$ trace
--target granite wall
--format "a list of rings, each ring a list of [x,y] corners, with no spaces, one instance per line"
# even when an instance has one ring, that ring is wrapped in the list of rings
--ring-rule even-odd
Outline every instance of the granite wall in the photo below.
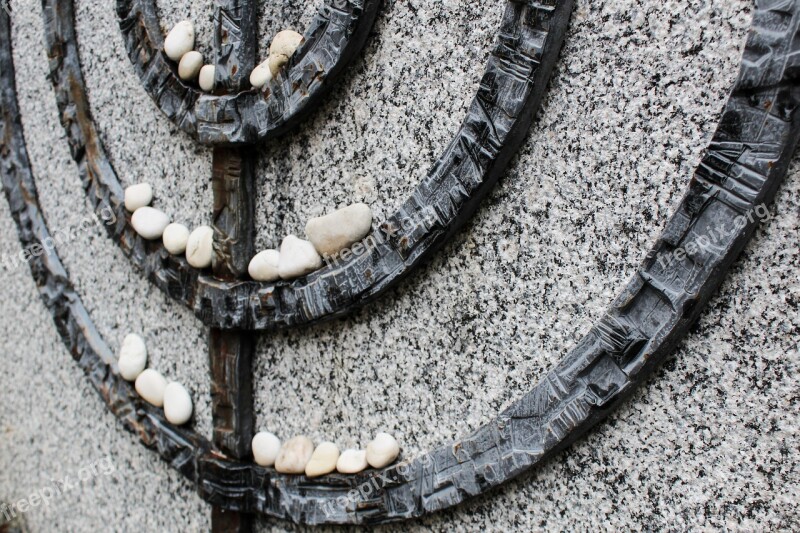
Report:
[[[301,433],[348,447],[366,443],[378,429],[396,434],[407,457],[474,430],[532,386],[594,322],[634,270],[680,197],[718,120],[720,108],[735,77],[752,4],[741,0],[632,0],[579,2],[548,95],[525,144],[504,179],[470,224],[424,268],[378,302],[345,320],[261,337],[255,371],[257,426],[285,437]],[[620,410],[588,436],[528,476],[462,507],[385,531],[732,528],[747,530],[800,528],[800,435],[798,431],[800,303],[800,159],[796,160],[770,214],[687,339],[653,378]],[[285,234],[301,233],[306,220],[348,202],[368,202],[379,220],[400,204],[450,139],[474,93],[503,8],[502,2],[386,0],[365,52],[322,106],[299,130],[262,148],[259,169],[258,246],[274,248]],[[27,266],[2,263],[5,278],[0,299],[0,501],[15,501],[63,479],[86,478],[24,514],[32,531],[169,531],[208,530],[209,509],[188,484],[116,423],[70,358],[39,299]],[[62,130],[47,73],[40,5],[33,0],[11,0],[17,81],[24,128],[43,207],[51,229],[75,233],[59,251],[101,334],[116,348],[126,333],[139,331],[148,341],[152,366],[188,385],[196,404],[196,429],[211,436],[206,332],[193,315],[149,285],[96,224],[79,230],[89,211]],[[191,226],[210,221],[210,155],[162,117],[132,74],[110,0],[79,0],[77,27],[92,110],[113,163],[125,183],[151,182],[161,208]],[[262,51],[275,31],[288,27],[302,31],[314,12],[314,2],[265,0],[262,9]],[[201,52],[210,49],[213,3],[159,1],[165,27],[185,17],[196,21]],[[0,259],[21,250],[7,204],[0,200]],[[261,520],[259,530],[296,530],[289,523]]]

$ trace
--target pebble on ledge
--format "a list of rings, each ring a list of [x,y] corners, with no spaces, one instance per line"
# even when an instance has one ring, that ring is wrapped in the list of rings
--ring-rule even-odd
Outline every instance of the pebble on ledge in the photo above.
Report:
[[[400,449],[397,440],[392,436],[384,432],[380,432],[375,437],[367,446],[366,451],[366,459],[369,465],[374,468],[379,469],[389,465],[396,460],[399,455]]]
[[[336,470],[336,466],[340,453],[338,446],[332,442],[323,442],[317,446],[312,455],[305,468],[305,475],[308,477],[318,477],[332,472]]]
[[[135,382],[135,389],[140,396],[147,402],[156,407],[162,407],[164,403],[164,395],[167,384],[166,379],[157,371],[153,369],[146,369],[138,376]]]
[[[164,230],[162,237],[162,241],[166,250],[171,254],[175,255],[179,255],[185,252],[190,234],[189,230],[185,225],[178,223],[170,223]]]
[[[249,79],[251,85],[256,88],[261,89],[273,79],[273,76],[269,66],[269,60],[266,60],[255,67],[251,73]]]
[[[275,461],[275,468],[277,472],[287,474],[304,474],[306,465],[312,456],[314,449],[313,443],[308,437],[302,436],[297,436],[284,443]]]
[[[215,84],[215,76],[216,70],[214,65],[207,64],[200,69],[199,74],[198,83],[201,89],[207,92],[213,91]]]
[[[162,234],[169,223],[169,217],[163,212],[154,208],[145,206],[137,209],[133,214],[131,219],[131,223],[134,229],[142,238],[150,240],[161,238]]]
[[[153,191],[151,185],[147,183],[139,183],[126,188],[124,192],[124,202],[126,210],[132,213],[136,211],[138,208],[148,206],[151,202],[153,198]]]
[[[178,68],[178,73],[180,78],[185,81],[190,81],[197,78],[203,65],[203,56],[200,52],[194,51],[190,51],[185,53],[180,60]]]
[[[174,61],[179,61],[183,56],[194,48],[195,40],[195,31],[194,26],[191,21],[185,20],[176,24],[168,34],[164,42],[164,51],[169,58]]]
[[[306,235],[319,253],[324,257],[333,256],[364,238],[370,232],[372,221],[372,210],[367,204],[358,203],[343,208],[324,216],[313,218],[307,222],[305,229]]]
[[[124,339],[121,347],[118,362],[119,373],[127,382],[135,381],[138,376],[146,369],[147,353],[145,342],[141,336],[134,334],[128,334]]]
[[[170,382],[165,388],[163,394],[163,406],[166,419],[171,423],[175,425],[182,425],[189,421],[192,415],[193,409],[193,405],[191,397],[185,387],[179,383],[175,382]]]
[[[191,266],[201,269],[211,266],[213,254],[213,229],[208,226],[200,226],[190,233],[188,238],[186,248],[186,259]]]
[[[254,459],[257,464],[264,467],[269,467],[274,465],[277,457],[281,449],[281,441],[277,436],[269,432],[263,431],[256,434],[252,440],[251,446]]]
[[[303,35],[291,30],[283,30],[275,35],[269,49],[269,55],[267,63],[273,77],[276,77],[281,68],[286,65],[291,57],[304,40]]]
[[[366,451],[362,450],[349,449],[342,452],[337,461],[336,469],[339,473],[348,474],[353,474],[358,473],[364,470],[368,467],[366,456]]]
[[[311,242],[300,239],[293,235],[289,235],[283,239],[280,250],[279,256],[280,256],[278,269],[280,277],[285,280],[289,280],[299,277],[317,270],[323,266],[322,259]]]
[[[255,255],[248,265],[248,272],[252,279],[256,281],[271,282],[276,281],[280,279],[279,268],[280,253],[276,250],[265,250]]]

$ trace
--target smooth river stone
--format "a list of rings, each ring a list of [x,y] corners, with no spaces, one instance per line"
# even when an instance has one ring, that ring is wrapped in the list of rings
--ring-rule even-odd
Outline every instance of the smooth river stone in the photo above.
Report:
[[[379,469],[389,465],[396,460],[399,455],[400,450],[399,445],[394,437],[384,432],[380,432],[375,437],[367,446],[366,451],[366,459],[369,465],[374,468]]]
[[[291,234],[283,239],[280,250],[280,257],[278,270],[281,278],[285,280],[290,280],[317,270],[323,266],[322,259],[311,242],[297,238]]]
[[[185,225],[178,223],[170,223],[165,229],[162,236],[162,241],[166,250],[171,254],[175,255],[179,255],[185,252],[190,234],[189,230]]]
[[[203,65],[203,56],[200,52],[194,51],[189,51],[181,57],[178,69],[179,76],[182,80],[189,81],[193,80],[198,77],[200,71]]]
[[[135,231],[142,237],[149,240],[153,240],[161,238],[166,227],[169,223],[169,217],[163,212],[154,208],[145,206],[137,209],[133,214],[131,219],[131,223]]]
[[[156,407],[162,407],[164,403],[164,395],[167,385],[167,381],[160,373],[153,369],[146,369],[136,378],[135,385],[135,389],[140,396],[146,401]]]
[[[252,279],[256,281],[270,282],[280,280],[279,269],[279,265],[280,253],[276,250],[265,250],[255,255],[248,265],[248,272]]]
[[[284,443],[275,461],[275,468],[277,472],[287,474],[304,474],[306,465],[312,456],[314,450],[314,446],[311,440],[304,436],[297,436]]]
[[[269,60],[266,60],[255,67],[251,73],[249,79],[251,85],[256,88],[262,88],[271,81],[273,77],[269,65]]]
[[[333,256],[364,238],[371,231],[372,217],[372,212],[369,206],[362,203],[358,203],[346,207],[324,216],[311,219],[306,224],[305,233],[318,252],[324,257]]]
[[[191,21],[185,20],[176,24],[168,34],[164,42],[164,50],[167,56],[174,61],[179,61],[183,56],[194,48],[195,40],[195,32],[194,27]]]
[[[330,442],[323,442],[317,446],[312,455],[305,468],[305,473],[307,477],[318,477],[332,472],[336,469],[337,461],[340,455],[339,447],[334,443]]]
[[[188,263],[195,268],[207,268],[211,266],[213,254],[213,229],[208,226],[200,226],[190,233],[188,239],[185,253]]]
[[[336,465],[336,470],[341,473],[346,474],[353,474],[358,473],[366,469],[368,465],[366,458],[366,451],[350,449],[341,453]]]
[[[191,397],[185,387],[179,383],[175,382],[171,382],[166,387],[163,393],[163,406],[166,419],[171,423],[175,425],[182,425],[189,421],[192,415],[193,409],[193,405]]]
[[[213,91],[215,84],[215,65],[204,65],[200,70],[198,79],[198,83],[201,89],[207,92]]]
[[[150,204],[153,198],[153,191],[151,185],[147,183],[141,183],[127,187],[124,192],[124,202],[126,210],[132,213],[136,211],[139,208],[147,206]]]
[[[280,32],[274,37],[269,49],[269,56],[267,60],[268,66],[273,77],[277,76],[280,69],[287,64],[289,60],[296,50],[302,44],[304,37],[300,34],[291,30],[285,30]]]
[[[269,432],[259,432],[253,437],[251,445],[254,459],[258,465],[266,467],[273,466],[281,449],[281,441],[277,436]]]
[[[134,334],[129,334],[124,339],[120,351],[118,362],[119,374],[127,381],[133,382],[145,370],[147,359],[147,352],[144,339],[138,335]]]

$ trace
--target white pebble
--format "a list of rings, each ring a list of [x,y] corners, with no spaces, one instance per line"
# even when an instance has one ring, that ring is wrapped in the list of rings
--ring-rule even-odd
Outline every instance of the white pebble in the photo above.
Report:
[[[354,474],[365,470],[368,466],[366,458],[366,451],[350,449],[341,453],[336,465],[336,470],[341,473],[346,474]]]
[[[194,48],[195,40],[195,31],[192,22],[185,20],[176,24],[168,34],[164,42],[164,50],[168,57],[174,61],[179,61],[183,56]]]
[[[304,39],[303,35],[292,30],[284,30],[277,33],[270,44],[269,51],[269,55],[284,56],[290,58],[302,43]]]
[[[268,467],[274,465],[281,448],[281,441],[277,436],[269,432],[259,432],[253,437],[252,444],[252,452],[255,461],[258,465]]]
[[[264,250],[253,257],[248,267],[248,272],[253,280],[268,282],[280,280],[279,269],[279,265],[280,253],[276,250]]]
[[[169,223],[169,217],[163,212],[154,208],[145,206],[137,209],[133,214],[131,219],[131,223],[135,231],[142,237],[149,240],[157,239],[161,237],[166,227]]]
[[[362,239],[370,232],[372,221],[372,212],[369,206],[363,203],[359,203],[345,207],[327,215],[309,220],[305,228],[305,233],[316,249],[323,257],[332,256],[349,247]]]
[[[266,60],[255,67],[251,73],[249,80],[251,85],[256,88],[262,88],[272,80],[273,78],[269,65],[269,60]]]
[[[287,474],[303,474],[305,471],[305,467],[313,454],[314,448],[312,441],[308,438],[304,436],[297,436],[284,443],[275,461],[275,468],[277,472]]]
[[[292,279],[312,272],[322,267],[322,259],[311,242],[297,238],[291,234],[283,239],[280,250],[279,271],[280,277],[285,280]]]
[[[120,351],[118,362],[119,374],[127,381],[135,381],[138,376],[142,373],[146,366],[147,358],[147,354],[145,342],[139,335],[133,334],[129,334],[124,339]]]
[[[167,386],[166,379],[160,373],[153,369],[146,369],[136,378],[135,385],[135,389],[140,396],[146,401],[156,407],[162,407],[164,403],[164,393]]]
[[[182,56],[178,68],[179,77],[183,80],[188,81],[196,79],[203,65],[203,56],[200,52],[194,51],[189,51]]]
[[[147,183],[141,183],[126,187],[124,194],[124,202],[126,210],[130,212],[134,212],[141,207],[148,206],[151,202],[153,198],[153,191],[151,185]]]
[[[168,252],[174,255],[179,255],[184,253],[186,249],[188,240],[190,234],[189,230],[185,225],[178,223],[171,223],[165,228],[162,236],[162,240],[165,248]]]
[[[366,459],[369,465],[377,469],[387,466],[396,460],[400,451],[399,445],[394,437],[384,432],[380,432],[375,437],[367,446],[366,451]]]
[[[215,84],[215,65],[205,65],[200,69],[198,82],[201,89],[207,92],[211,92],[214,88]]]
[[[211,266],[213,254],[213,229],[208,226],[200,226],[190,233],[188,238],[186,248],[186,257],[189,264],[196,268],[206,268]]]
[[[171,423],[177,425],[181,425],[187,422],[191,418],[193,410],[193,406],[191,397],[185,387],[179,383],[175,382],[170,382],[165,388],[163,394],[163,404],[165,417]]]
[[[337,445],[331,442],[323,442],[317,446],[312,455],[305,468],[305,475],[308,477],[318,477],[332,472],[336,469],[337,461],[340,455],[339,449]]]

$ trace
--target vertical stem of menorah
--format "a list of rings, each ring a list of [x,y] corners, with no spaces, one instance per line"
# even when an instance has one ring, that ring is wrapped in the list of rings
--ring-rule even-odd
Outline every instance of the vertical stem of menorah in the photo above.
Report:
[[[225,280],[239,280],[246,274],[248,263],[254,252],[255,229],[254,225],[255,195],[253,190],[256,156],[252,151],[241,148],[216,148],[213,153],[212,182],[214,205],[213,216],[214,238],[214,252],[212,268],[215,277]],[[252,369],[255,338],[252,333],[211,328],[209,342],[209,362],[211,379],[213,442],[222,452],[239,459],[248,459],[254,428]],[[212,507],[212,532],[250,532],[251,516]]]

